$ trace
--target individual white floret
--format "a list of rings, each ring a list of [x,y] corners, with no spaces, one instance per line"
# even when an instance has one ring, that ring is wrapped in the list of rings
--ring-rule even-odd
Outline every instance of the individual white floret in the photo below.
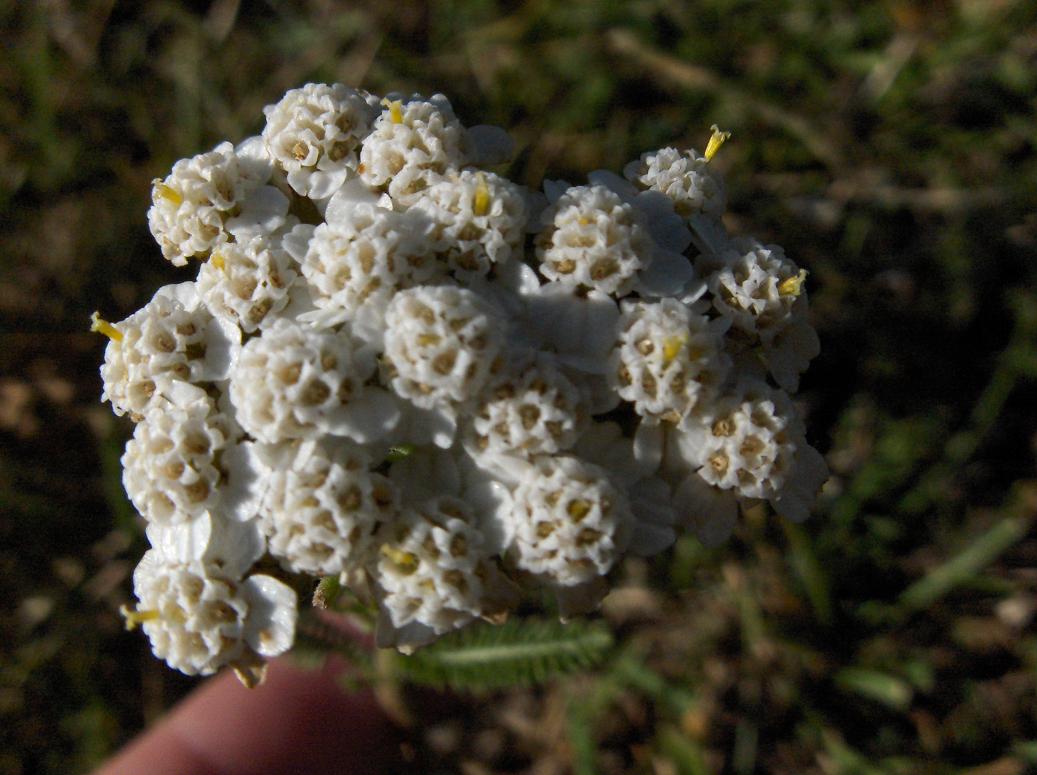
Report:
[[[398,420],[399,411],[394,400],[383,389],[365,384],[375,371],[374,355],[351,337],[348,331],[306,329],[282,317],[244,346],[231,376],[229,393],[241,426],[257,440],[270,443],[296,438],[314,438],[324,433],[346,436],[361,444],[384,436]]]
[[[609,476],[603,469],[573,457],[564,456],[552,457],[545,456],[535,460],[533,469],[525,481],[515,489],[513,510],[509,522],[511,553],[517,567],[563,586],[575,586],[607,574],[626,548],[633,519],[626,496],[611,484]]]
[[[113,325],[97,320],[99,330],[108,329],[109,341],[101,371],[103,386],[102,400],[111,400],[114,413],[139,417],[153,407],[192,393],[201,400],[205,393],[194,385],[226,378],[232,361],[240,345],[240,332],[234,326],[215,320],[202,303],[193,282],[162,287],[147,305],[126,319]]]
[[[707,159],[693,150],[680,151],[670,146],[653,152],[642,154],[639,160],[629,163],[624,169],[625,177],[640,188],[659,191],[672,199],[678,213],[686,217],[700,212],[719,217],[726,205],[726,195],[722,178],[708,163]]]
[[[288,570],[322,576],[342,573],[358,567],[366,558],[373,545],[374,532],[394,516],[399,501],[395,488],[386,477],[370,472],[371,460],[363,449],[347,443],[336,444],[325,441],[305,441],[300,444],[290,459],[272,471],[269,488],[261,510],[261,523],[272,555],[281,560]]]
[[[713,305],[717,312],[731,320],[733,328],[751,344],[759,343],[772,373],[781,386],[791,390],[797,389],[799,375],[820,351],[819,339],[808,321],[808,300],[803,288],[806,272],[799,269],[777,245],[764,246],[752,239],[739,239],[721,256],[723,263],[709,278],[708,283],[713,296]]]
[[[225,475],[220,466],[220,455],[232,441],[232,424],[226,416],[212,411],[208,402],[198,402],[185,407],[169,406],[152,410],[138,423],[121,459],[124,487],[133,504],[146,520],[162,524],[171,524],[190,520],[217,506],[220,501],[220,487]]]
[[[624,400],[632,402],[635,410],[640,416],[677,423],[701,401],[708,401],[725,379],[730,365],[730,360],[723,350],[723,333],[728,324],[722,320],[718,325],[674,299],[664,299],[658,302],[623,302],[618,328],[618,340],[610,358],[610,382]]]
[[[301,270],[308,282],[313,303],[320,309],[341,311],[343,319],[352,319],[363,305],[371,305],[383,311],[394,294],[414,281],[427,279],[434,270],[429,244],[415,217],[367,204],[358,204],[337,216],[334,220],[317,226],[301,259]]]
[[[376,111],[371,108],[363,94],[341,84],[311,84],[289,90],[279,102],[264,108],[266,123],[262,135],[270,156],[287,174],[288,183],[299,195],[321,200],[335,192],[358,166],[357,152],[361,141],[369,133]]]
[[[624,295],[634,288],[637,273],[649,266],[658,247],[653,243],[643,213],[631,204],[623,202],[619,195],[602,185],[569,187],[541,216],[542,230],[536,238],[540,270],[547,279],[569,285],[586,286],[609,294]]]
[[[465,170],[457,173],[448,174],[414,197],[409,211],[425,213],[433,225],[431,238],[435,251],[445,258],[451,269],[486,274],[491,267],[521,256],[527,220],[526,200],[520,187],[503,178],[488,172]]]
[[[543,357],[509,367],[490,381],[476,405],[469,429],[469,439],[476,454],[533,456],[556,453],[571,447],[589,418],[581,392],[549,358]]]
[[[770,499],[781,491],[792,469],[798,446],[804,444],[802,423],[787,394],[757,381],[749,381],[739,385],[735,391],[701,407],[687,416],[674,437],[682,456],[707,483],[721,489],[732,489],[742,497]]]
[[[247,333],[253,332],[283,309],[289,300],[288,288],[296,277],[291,257],[283,249],[279,240],[256,236],[246,241],[221,244],[214,250],[209,260],[202,265],[197,282],[198,291],[213,314],[241,327]]]
[[[438,175],[466,164],[469,153],[469,142],[463,127],[455,116],[448,100],[442,95],[437,94],[427,100],[417,96],[406,101],[386,99],[384,110],[375,120],[371,133],[364,139],[360,154],[359,176],[369,185],[380,188],[387,187],[391,196],[404,202],[427,186]]]
[[[223,142],[211,151],[176,162],[169,176],[162,180],[155,179],[152,189],[152,205],[148,212],[149,226],[165,258],[177,266],[184,266],[190,257],[206,255],[225,236],[224,223],[236,208],[269,177],[269,169],[249,152],[239,157],[232,143]]]
[[[236,580],[201,562],[181,563],[168,560],[153,549],[144,555],[134,575],[134,588],[138,602],[136,610],[123,610],[129,625],[141,624],[151,643],[154,653],[172,667],[190,675],[210,675],[224,665],[251,665],[260,657],[272,657],[287,651],[294,639],[297,600],[294,591],[280,581],[266,575],[254,575],[243,581]]]
[[[386,312],[385,354],[383,365],[386,378],[397,393],[422,408],[450,402],[461,402],[475,397],[493,370],[499,367],[498,356],[505,338],[504,325],[497,311],[472,291],[450,286],[423,286],[398,292]]]
[[[379,603],[393,629],[379,633],[383,645],[418,645],[446,632],[463,626],[482,614],[487,585],[493,576],[473,510],[461,499],[440,495],[415,508],[406,509],[395,523],[384,528],[380,536],[379,556],[371,572],[380,590]]]

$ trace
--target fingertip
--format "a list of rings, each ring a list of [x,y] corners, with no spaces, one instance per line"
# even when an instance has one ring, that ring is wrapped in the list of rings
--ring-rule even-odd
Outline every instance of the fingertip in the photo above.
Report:
[[[273,772],[389,772],[398,750],[397,732],[369,691],[349,694],[336,681],[343,663],[331,660],[320,670],[304,670],[281,661],[271,662],[266,681],[255,689],[245,689],[229,671],[212,679],[177,706],[163,722],[126,748],[99,773],[103,775],[127,775],[141,772],[186,775],[249,775]]]

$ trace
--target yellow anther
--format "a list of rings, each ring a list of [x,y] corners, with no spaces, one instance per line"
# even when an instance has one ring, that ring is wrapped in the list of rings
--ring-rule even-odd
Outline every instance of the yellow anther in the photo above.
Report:
[[[136,627],[145,622],[160,619],[159,611],[150,609],[146,610],[134,610],[123,604],[120,608],[120,614],[125,618],[125,627],[127,631],[133,631]]]
[[[180,193],[170,186],[156,179],[154,182],[154,195],[167,200],[178,206],[183,202],[183,198]]]
[[[489,211],[491,201],[491,197],[489,189],[486,183],[485,176],[481,172],[477,174],[477,183],[473,201],[473,211],[476,216],[481,216],[486,215]]]
[[[409,575],[417,570],[419,563],[417,556],[412,553],[403,551],[388,544],[383,544],[380,548],[380,553],[396,566],[404,575]]]
[[[384,97],[381,104],[389,109],[390,120],[394,124],[403,124],[403,112],[402,101],[398,100],[391,101]]]
[[[668,364],[674,360],[680,353],[687,341],[687,336],[672,336],[667,338],[663,342],[663,356],[664,364]]]
[[[419,346],[425,347],[438,345],[442,338],[437,335],[433,334],[420,334],[417,338],[417,342]]]
[[[209,260],[211,264],[220,270],[225,270],[225,260],[222,254],[218,252],[214,251],[211,256]]]
[[[712,133],[705,150],[704,157],[707,162],[711,160],[731,134],[730,132],[723,132],[719,130],[718,126],[714,124],[710,127]]]
[[[113,341],[120,342],[123,338],[123,334],[115,326],[101,318],[99,312],[95,311],[91,316],[91,326],[90,330],[93,332],[98,332],[103,334]]]
[[[580,216],[577,221],[579,225],[584,226],[591,225],[596,221],[586,216]]]
[[[801,269],[797,275],[789,277],[782,281],[778,285],[779,295],[797,297],[802,293],[802,287],[808,274],[807,270]]]
[[[592,504],[588,501],[584,499],[575,499],[570,501],[567,507],[567,513],[577,522],[585,518],[592,508]]]

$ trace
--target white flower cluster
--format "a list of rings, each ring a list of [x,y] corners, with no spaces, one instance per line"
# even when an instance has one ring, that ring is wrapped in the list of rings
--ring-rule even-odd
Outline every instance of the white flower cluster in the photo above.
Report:
[[[226,664],[255,679],[263,659],[286,651],[294,637],[297,597],[319,577],[335,576],[378,609],[377,642],[409,650],[480,618],[496,621],[517,605],[524,589],[548,588],[565,616],[594,608],[607,591],[607,577],[626,552],[649,556],[669,547],[681,527],[712,544],[728,535],[741,504],[764,499],[786,518],[804,519],[827,472],[789,395],[819,347],[808,319],[804,274],[778,247],[728,237],[721,220],[724,187],[710,160],[724,137],[716,131],[704,154],[665,148],[626,165],[625,177],[595,171],[582,186],[547,180],[543,192],[530,191],[485,168],[508,159],[512,144],[497,127],[463,127],[443,95],[381,98],[344,86],[310,84],[266,108],[263,134],[177,163],[169,177],[154,183],[150,225],[165,257],[178,267],[198,262],[198,279],[160,289],[144,308],[120,323],[93,322],[110,339],[102,368],[105,400],[138,423],[123,458],[125,489],[145,520],[151,545],[133,579],[138,604],[125,615],[147,633],[156,654],[183,672],[206,674]]]

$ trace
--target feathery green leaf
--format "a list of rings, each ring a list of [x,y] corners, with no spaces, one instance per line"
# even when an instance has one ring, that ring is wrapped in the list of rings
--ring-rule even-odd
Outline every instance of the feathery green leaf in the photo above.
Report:
[[[606,626],[593,622],[572,622],[565,624],[556,621],[514,618],[502,625],[478,623],[445,637],[410,656],[402,656],[395,662],[400,677],[411,683],[477,692],[483,690],[541,683],[558,676],[591,668],[603,660],[614,642]]]

